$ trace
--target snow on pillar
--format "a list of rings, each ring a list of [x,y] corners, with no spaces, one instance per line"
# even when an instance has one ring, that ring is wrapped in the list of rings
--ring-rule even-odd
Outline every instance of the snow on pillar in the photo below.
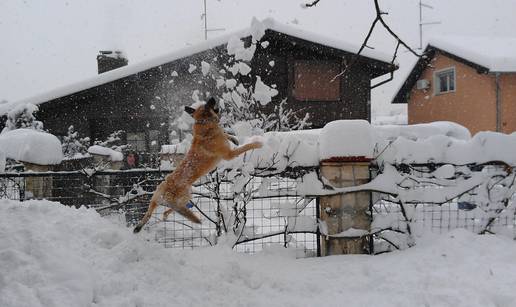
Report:
[[[331,122],[323,128],[320,141],[320,155],[321,159],[320,166],[322,177],[326,179],[328,184],[337,188],[361,185],[370,181],[370,173],[369,169],[374,147],[372,128],[367,121],[359,120],[339,121]],[[321,225],[321,256],[344,254],[360,254],[369,253],[369,236],[371,224],[370,204],[371,200],[371,191],[360,191],[330,196],[322,196],[319,200]]]
[[[18,161],[23,163],[26,171],[35,172],[46,172],[51,170],[52,166],[61,163],[63,157],[62,146],[58,138],[51,134],[31,129],[21,128],[2,133],[0,136],[0,147],[5,153],[5,157]],[[51,176],[36,175],[27,177],[25,184],[25,199],[34,198],[48,198],[52,196],[53,184]]]

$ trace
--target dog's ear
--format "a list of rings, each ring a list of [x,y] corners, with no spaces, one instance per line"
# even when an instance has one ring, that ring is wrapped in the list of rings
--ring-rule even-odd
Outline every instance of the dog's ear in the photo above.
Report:
[[[212,97],[211,97],[206,104],[206,107],[210,109],[215,110],[216,108],[216,102],[214,98]]]
[[[206,104],[207,108],[210,109],[211,109],[217,114],[219,113],[219,109],[218,105],[213,97],[211,98],[210,98]]]
[[[187,106],[184,107],[185,112],[191,115],[195,112],[195,109],[191,107]]]

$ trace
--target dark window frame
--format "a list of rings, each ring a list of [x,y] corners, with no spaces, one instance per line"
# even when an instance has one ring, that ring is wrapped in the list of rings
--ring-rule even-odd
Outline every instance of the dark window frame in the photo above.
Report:
[[[444,69],[438,70],[433,73],[434,85],[434,95],[440,95],[455,92],[457,87],[456,78],[456,71],[455,67],[449,67]],[[446,89],[443,90],[441,84],[444,79]]]

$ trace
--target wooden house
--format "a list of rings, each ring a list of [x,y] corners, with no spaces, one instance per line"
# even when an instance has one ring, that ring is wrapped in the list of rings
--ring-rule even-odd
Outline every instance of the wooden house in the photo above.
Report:
[[[2,106],[2,110],[29,103],[40,106],[37,117],[50,132],[58,136],[66,134],[69,126],[73,125],[81,137],[88,136],[92,140],[103,140],[114,131],[123,130],[122,138],[137,152],[158,152],[161,145],[169,142],[169,136],[173,127],[172,120],[182,112],[183,106],[193,104],[192,95],[204,99],[208,96],[222,97],[221,89],[217,87],[216,80],[220,74],[230,75],[227,64],[233,59],[227,50],[227,43],[236,37],[245,42],[248,47],[251,43],[252,27],[238,32],[223,36],[177,51],[129,66],[121,53],[102,52],[97,56],[99,75],[79,83],[55,89],[47,93]],[[370,119],[370,91],[372,79],[391,72],[397,68],[389,62],[388,57],[378,54],[373,50],[366,50],[354,65],[348,68],[342,76],[335,77],[355,58],[358,47],[302,31],[294,27],[283,25],[269,19],[263,21],[265,33],[258,44],[249,65],[251,73],[239,78],[242,83],[254,84],[259,75],[265,84],[274,86],[278,93],[269,105],[274,106],[286,99],[286,106],[301,117],[308,112],[313,127],[321,127],[327,122],[338,119]],[[209,63],[209,72],[202,66]]]

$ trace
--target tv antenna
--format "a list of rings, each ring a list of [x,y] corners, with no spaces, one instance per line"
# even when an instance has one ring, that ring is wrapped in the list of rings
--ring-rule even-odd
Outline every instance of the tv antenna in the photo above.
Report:
[[[440,24],[442,23],[440,21],[430,22],[423,22],[423,8],[433,9],[435,8],[421,1],[423,0],[419,0],[419,49],[421,50],[423,46],[422,47],[423,41],[422,43],[423,33],[423,26],[429,25]]]
[[[208,38],[208,32],[219,31],[223,31],[226,29],[224,28],[208,28],[207,15],[207,0],[203,0],[203,6],[204,10],[202,16],[201,14],[201,19],[205,20],[204,21],[204,35],[206,41]]]

